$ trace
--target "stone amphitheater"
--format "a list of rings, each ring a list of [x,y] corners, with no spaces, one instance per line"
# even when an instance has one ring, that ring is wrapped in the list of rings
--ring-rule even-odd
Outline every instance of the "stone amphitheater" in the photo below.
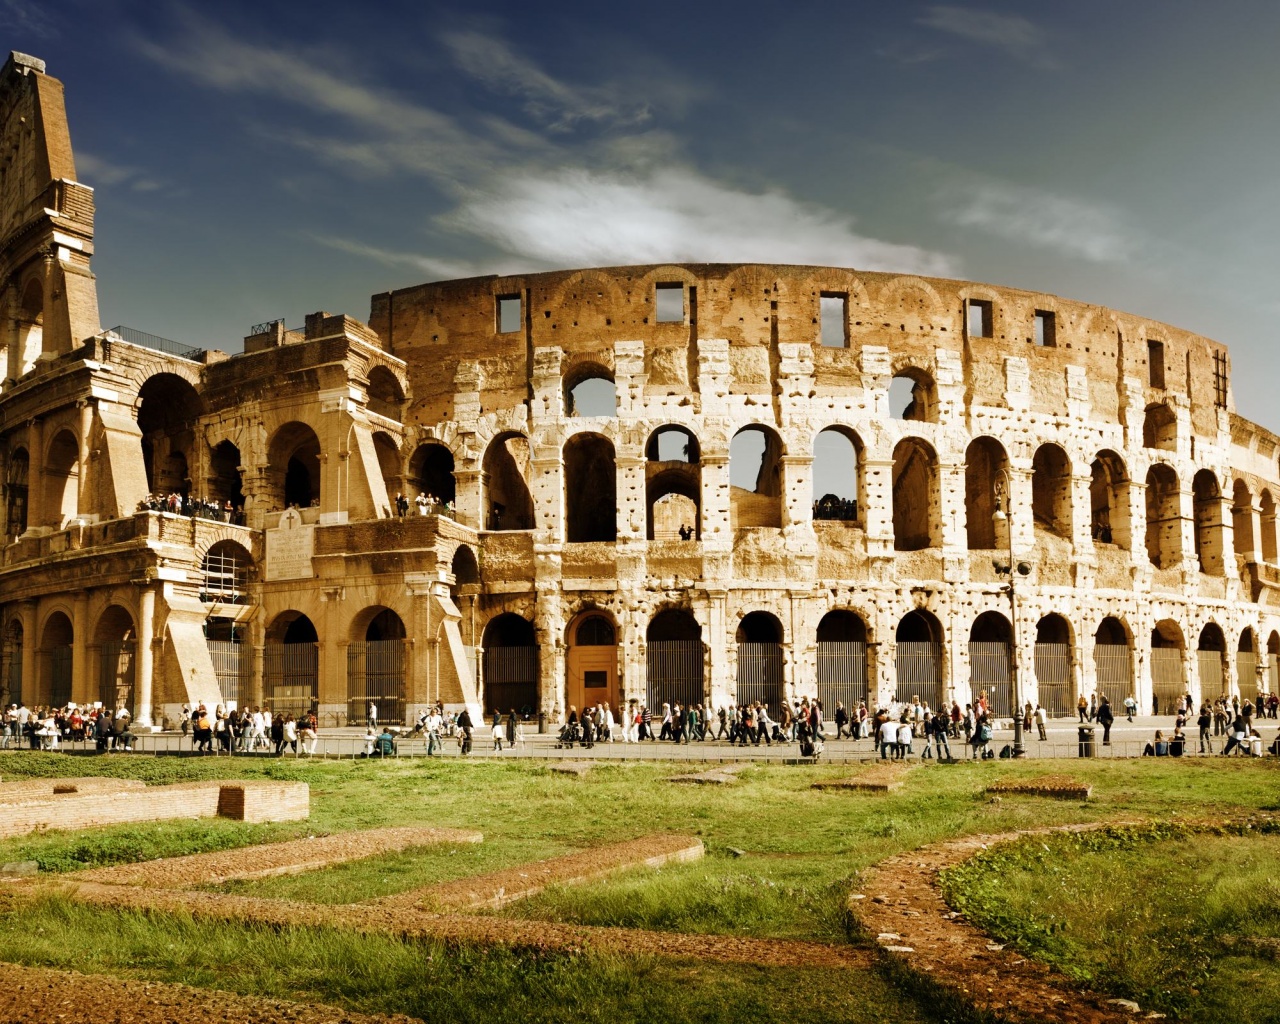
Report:
[[[0,210],[5,343],[0,348],[0,453],[6,530],[0,556],[0,684],[5,702],[128,705],[139,723],[175,721],[183,704],[235,701],[318,713],[323,724],[361,724],[372,699],[385,719],[410,721],[430,702],[556,716],[572,704],[765,701],[819,694],[826,702],[921,697],[936,705],[987,691],[998,711],[1024,698],[1069,715],[1080,693],[1153,701],[1276,691],[1280,635],[1277,435],[1235,414],[1225,347],[1163,323],[1054,296],[980,284],[832,268],[746,264],[619,267],[430,283],[372,296],[368,322],[318,311],[296,330],[277,320],[252,326],[235,356],[100,324],[92,272],[94,192],[77,180],[60,85],[35,58],[13,53],[0,74],[6,176]]]

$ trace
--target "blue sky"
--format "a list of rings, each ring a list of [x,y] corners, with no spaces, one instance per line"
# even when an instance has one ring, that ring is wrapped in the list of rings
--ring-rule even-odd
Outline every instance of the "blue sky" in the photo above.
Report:
[[[97,188],[97,270],[103,321],[233,352],[252,323],[324,309],[367,318],[369,294],[429,280],[475,274],[638,262],[762,260],[922,272],[1041,290],[1155,317],[1229,344],[1236,400],[1242,413],[1280,430],[1275,400],[1280,161],[1280,4],[1115,2],[938,4],[794,3],[335,3],[0,0],[6,47],[40,56],[64,83],[80,178]]]

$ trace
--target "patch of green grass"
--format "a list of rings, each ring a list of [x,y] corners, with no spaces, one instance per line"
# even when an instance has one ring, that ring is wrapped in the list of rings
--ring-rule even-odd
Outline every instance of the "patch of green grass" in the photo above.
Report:
[[[944,873],[943,885],[949,901],[981,928],[1096,989],[1131,999],[1178,1019],[1236,1024],[1276,1019],[1280,999],[1280,972],[1268,943],[1280,944],[1280,830],[1273,826],[1202,831],[1174,823],[1153,826],[1108,828],[1099,832],[1031,840],[989,851]]]
[[[402,1013],[428,1020],[486,1024],[496,1018],[535,1022],[641,1020],[674,1024],[730,1024],[787,1020],[797,1015],[816,1024],[923,1024],[928,1018],[875,973],[836,974],[828,970],[697,963],[665,959],[598,954],[554,955],[539,951],[454,949],[432,942],[413,943],[324,929],[274,929],[192,921],[189,917],[90,912],[61,897],[49,897],[20,910],[1,913],[6,959],[22,963],[174,982],[300,1001],[323,1001],[367,1013]]]

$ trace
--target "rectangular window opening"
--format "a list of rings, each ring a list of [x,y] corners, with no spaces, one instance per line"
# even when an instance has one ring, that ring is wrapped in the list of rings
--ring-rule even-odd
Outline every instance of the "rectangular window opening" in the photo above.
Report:
[[[992,320],[992,303],[988,301],[970,299],[968,303],[967,314],[967,332],[970,338],[992,338],[993,327]]]
[[[1221,351],[1214,351],[1213,355],[1214,369],[1214,384],[1215,406],[1225,410],[1228,406],[1228,384],[1227,361],[1225,353]]]
[[[608,683],[608,675],[607,671],[601,670],[588,670],[583,672],[583,679],[584,687],[591,689],[607,687]]]
[[[1163,342],[1157,341],[1148,341],[1149,386],[1158,389],[1166,388],[1165,377],[1165,350]]]
[[[1037,310],[1034,317],[1034,343],[1040,347],[1056,347],[1056,318],[1053,312]]]
[[[520,330],[522,318],[522,304],[520,295],[499,295],[496,300],[497,324],[498,333],[512,333]]]
[[[843,293],[825,293],[820,294],[820,340],[823,347],[843,348],[848,347],[848,295]]]
[[[656,310],[656,321],[660,323],[665,322],[683,322],[685,317],[684,296],[684,290],[683,283],[658,283],[655,288]]]

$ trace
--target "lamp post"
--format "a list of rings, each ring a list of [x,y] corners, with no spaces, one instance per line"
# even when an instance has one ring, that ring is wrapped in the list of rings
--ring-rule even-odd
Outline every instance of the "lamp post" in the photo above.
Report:
[[[1018,575],[1027,576],[1031,570],[1029,562],[1014,562],[1012,524],[1012,481],[1009,472],[1003,468],[996,471],[996,507],[992,517],[998,533],[1000,523],[1005,523],[1008,543],[1008,562],[1003,564],[993,560],[993,567],[998,575],[1009,575],[1008,591],[1011,605],[1012,651],[1010,663],[1014,704],[1013,727],[1013,758],[1025,757],[1023,717],[1023,707],[1019,666],[1019,632],[1017,610],[1016,579]]]

